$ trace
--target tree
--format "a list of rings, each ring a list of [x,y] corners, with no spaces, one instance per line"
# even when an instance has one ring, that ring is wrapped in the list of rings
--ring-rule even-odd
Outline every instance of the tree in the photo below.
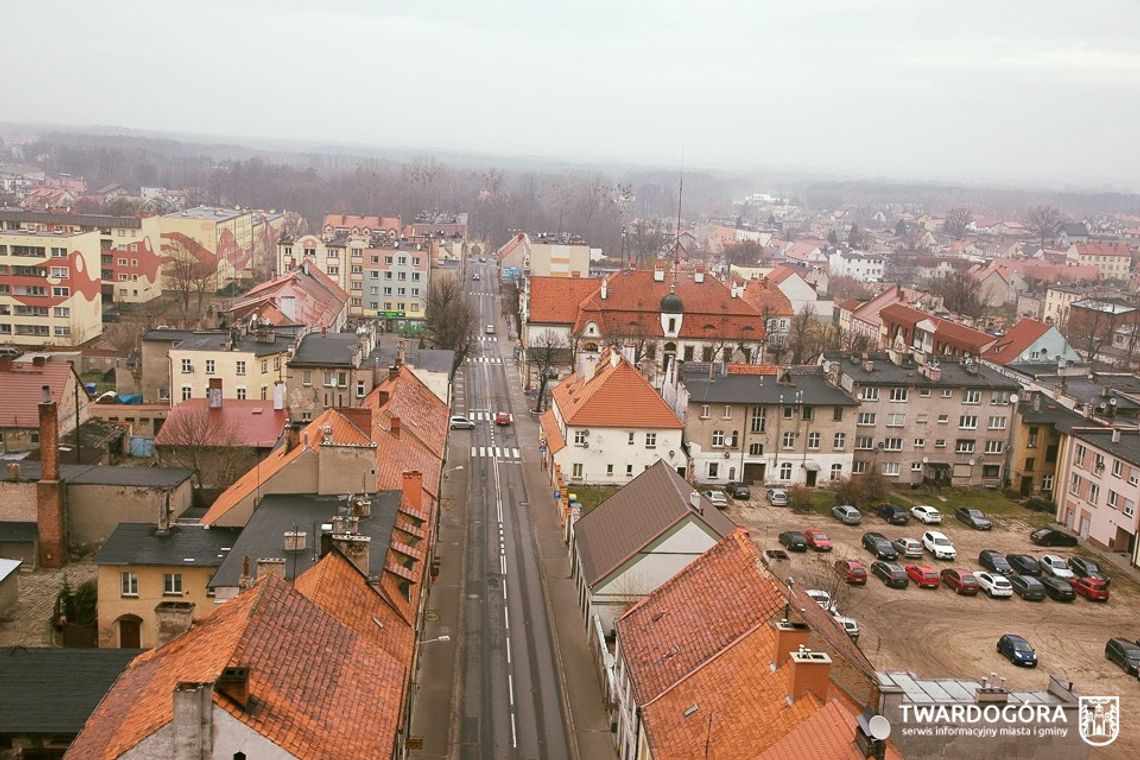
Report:
[[[827,239],[829,244],[833,246],[838,245],[838,236],[835,230],[831,229],[828,234]]]
[[[848,245],[853,248],[858,248],[862,246],[864,237],[861,229],[858,225],[853,223],[848,234]]]
[[[465,294],[457,277],[442,277],[434,279],[429,287],[425,309],[424,335],[433,348],[452,350],[455,354],[455,368],[460,365],[469,351],[473,334],[477,327],[475,310]]]
[[[747,267],[755,267],[760,259],[764,254],[764,248],[759,242],[746,240],[724,246],[724,252],[725,260],[732,265]]]
[[[170,415],[162,426],[159,458],[163,465],[179,467],[194,470],[196,487],[226,487],[242,472],[243,457],[237,455],[239,432],[234,418],[217,409],[212,409],[205,405],[187,405]]]
[[[865,284],[845,275],[839,275],[830,278],[828,285],[828,295],[837,302],[853,299],[858,300],[865,300],[871,297],[871,291]]]
[[[535,408],[536,413],[542,413],[547,384],[552,377],[557,375],[557,368],[569,366],[570,354],[569,346],[563,335],[548,328],[535,336],[527,350],[527,362],[537,373],[539,382]]]
[[[1061,212],[1055,207],[1043,204],[1030,207],[1025,213],[1025,224],[1040,238],[1040,244],[1043,248],[1046,242],[1055,235],[1058,226],[1061,220]]]
[[[177,250],[174,254],[165,258],[162,270],[164,283],[163,290],[176,294],[184,314],[189,312],[191,295],[196,293],[199,313],[202,310],[205,294],[213,288],[216,272],[216,265],[200,260],[191,253],[184,250]]]
[[[905,220],[900,218],[897,222],[895,228],[895,233],[897,237],[902,238],[906,238],[908,230],[908,226]]]
[[[788,338],[788,350],[790,363],[794,365],[802,364],[816,357],[822,349],[822,332],[824,325],[815,319],[815,310],[813,304],[809,303],[804,305],[798,313],[794,315],[790,323]]]
[[[149,328],[145,321],[134,319],[129,319],[107,325],[103,331],[102,338],[119,356],[126,356],[141,349],[141,337]]]
[[[956,207],[951,209],[947,212],[943,227],[946,233],[957,239],[962,237],[965,233],[967,228],[973,221],[972,211],[966,207]]]
[[[883,501],[891,484],[887,480],[877,468],[872,467],[866,473],[853,476],[839,481],[835,489],[835,504],[848,504],[863,510],[868,509]]]
[[[521,332],[521,311],[520,292],[517,281],[503,281],[502,289],[501,308],[502,315],[509,320],[516,332]]]
[[[975,318],[980,316],[985,312],[985,307],[982,301],[977,282],[972,275],[964,271],[956,271],[944,277],[935,279],[930,283],[930,291],[943,298],[945,308],[952,312]]]

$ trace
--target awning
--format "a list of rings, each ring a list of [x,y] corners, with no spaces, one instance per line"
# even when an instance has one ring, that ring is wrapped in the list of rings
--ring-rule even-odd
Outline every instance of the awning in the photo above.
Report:
[[[817,472],[821,470],[819,464],[814,461],[805,461],[802,465],[805,470],[810,471]]]

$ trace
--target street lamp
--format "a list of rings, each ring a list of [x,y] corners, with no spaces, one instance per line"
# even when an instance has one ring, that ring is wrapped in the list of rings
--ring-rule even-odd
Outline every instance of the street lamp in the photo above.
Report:
[[[424,640],[420,642],[420,647],[427,644],[439,642],[444,643],[448,642],[452,639],[448,634],[444,634],[437,637],[430,639]]]
[[[442,478],[446,481],[448,473],[456,471],[462,470],[466,467],[463,465],[459,465],[445,470],[442,474]]]

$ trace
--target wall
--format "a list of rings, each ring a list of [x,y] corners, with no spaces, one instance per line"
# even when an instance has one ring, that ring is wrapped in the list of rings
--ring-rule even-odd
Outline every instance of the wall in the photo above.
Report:
[[[170,391],[171,373],[169,359],[169,351],[177,341],[171,341],[141,340],[141,389],[144,403],[170,403],[171,396]],[[165,390],[165,399],[161,394]]]
[[[35,481],[10,481],[5,479],[0,481],[0,522],[37,522],[37,487]],[[0,478],[5,475],[0,472]]]
[[[271,475],[267,475],[257,488],[251,491],[220,519],[216,523],[224,527],[244,527],[252,515],[256,500],[268,494],[311,493],[317,491],[317,470],[318,464],[316,451],[310,449],[298,455],[294,460]],[[353,490],[357,489],[360,484],[355,484]]]
[[[18,581],[20,574],[19,569],[10,573],[7,577],[0,581],[0,616],[6,617],[9,611],[13,610],[18,598]],[[31,563],[26,563],[24,567],[32,567]]]
[[[369,365],[356,370],[346,365],[342,367],[328,367],[297,364],[289,364],[286,371],[286,401],[291,421],[306,421],[317,417],[323,410],[340,406],[358,406],[362,400],[373,388],[374,369]],[[333,386],[326,385],[326,371],[331,373],[338,385]],[[341,372],[345,374],[346,386],[339,385],[339,376]],[[305,373],[309,373],[309,382],[305,383]]]
[[[661,458],[675,467],[684,466],[684,452],[681,446],[681,430],[619,429],[592,427],[588,438],[589,448],[573,444],[575,431],[583,428],[568,427],[566,431],[567,446],[554,455],[556,463],[560,465],[568,483],[613,484],[625,484]],[[645,448],[645,433],[657,433],[657,442],[655,448]],[[575,462],[583,465],[583,477],[577,478],[573,476]],[[635,433],[635,444],[631,446],[627,442],[629,432]],[[613,475],[607,475],[607,467],[611,463],[614,467]],[[626,475],[627,465],[632,465],[632,474]],[[674,452],[673,458],[669,457],[669,451]]]
[[[1072,437],[1066,447],[1061,469],[1061,478],[1056,488],[1059,515],[1062,523],[1100,547],[1114,551],[1127,551],[1129,537],[1136,535],[1138,528],[1137,506],[1140,501],[1140,485],[1134,485],[1129,481],[1134,477],[1140,484],[1140,468],[1120,459],[1120,477],[1113,475],[1114,463],[1118,460],[1111,453],[1110,437],[1106,434],[1099,442],[1105,448],[1100,448],[1087,441]],[[1110,491],[1118,494],[1116,509],[1108,505]],[[1098,472],[1095,467],[1097,454],[1103,457],[1104,468]],[[1099,493],[1093,495],[1092,486],[1099,488]]]
[[[223,383],[223,398],[239,399],[239,389],[245,389],[245,399],[272,399],[272,391],[276,382],[284,382],[287,369],[288,350],[257,356],[251,351],[221,351],[183,350],[171,348],[169,352],[170,361],[168,365],[169,383],[174,404],[181,401],[184,387],[189,386],[192,398],[205,398],[210,378],[221,378]],[[189,359],[191,372],[182,372],[182,359]],[[214,361],[214,372],[207,374],[206,369],[206,360]],[[238,362],[245,362],[244,374],[238,374]],[[266,395],[262,397],[262,388]]]
[[[119,645],[116,621],[123,615],[135,615],[142,620],[140,627],[140,642],[143,649],[156,647],[156,625],[154,609],[158,603],[166,601],[194,602],[193,620],[200,620],[212,612],[215,606],[214,599],[207,595],[206,585],[217,568],[196,566],[100,565],[98,569],[98,613],[99,647],[116,649]],[[121,593],[121,575],[124,571],[138,574],[138,597],[123,597]],[[164,595],[164,573],[181,573],[183,593],[179,595]]]
[[[166,500],[165,490],[157,487],[75,484],[67,484],[69,549],[82,553],[95,549],[105,541],[120,522],[153,522],[157,520],[159,506]],[[192,494],[190,478],[171,490],[170,500],[173,519],[191,506]]]
[[[215,704],[211,703],[212,751],[202,756],[211,760],[231,760],[236,752],[244,752],[247,758],[261,760],[289,760],[295,757],[277,745],[271,742]],[[173,723],[167,723],[148,737],[120,755],[118,760],[169,760],[175,756]],[[174,699],[172,694],[165,698]]]

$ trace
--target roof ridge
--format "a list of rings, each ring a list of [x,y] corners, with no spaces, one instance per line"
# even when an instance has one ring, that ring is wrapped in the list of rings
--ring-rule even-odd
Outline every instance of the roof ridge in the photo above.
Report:
[[[662,691],[643,705],[643,709],[653,704],[669,693],[692,676],[698,673],[707,666],[713,663],[726,654],[734,647],[768,625],[769,620],[760,620],[754,624],[714,653],[680,676]],[[771,673],[776,673],[785,666],[780,665]]]

